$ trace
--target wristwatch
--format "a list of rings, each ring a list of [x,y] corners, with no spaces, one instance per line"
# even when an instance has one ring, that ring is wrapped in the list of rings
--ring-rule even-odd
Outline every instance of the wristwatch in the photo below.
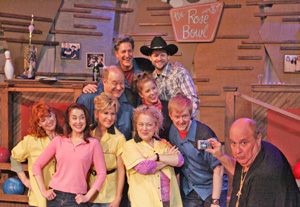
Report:
[[[211,204],[218,205],[220,204],[220,199],[212,199],[212,200]]]

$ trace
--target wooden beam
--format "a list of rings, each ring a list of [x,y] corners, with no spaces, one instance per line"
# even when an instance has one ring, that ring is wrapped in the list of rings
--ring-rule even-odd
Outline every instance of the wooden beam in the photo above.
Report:
[[[287,0],[283,1],[284,0],[273,0],[271,1],[246,1],[246,4],[249,5],[265,5],[280,4],[295,4],[300,3],[300,1],[298,0],[289,0],[291,1]]]
[[[28,27],[30,24],[30,22],[22,22],[16,21],[4,20],[0,20],[0,24],[9,25],[23,26]]]
[[[93,15],[79,14],[74,14],[74,18],[83,18],[90,19],[105,20],[111,20],[111,17],[103,16]]]
[[[216,70],[253,70],[253,66],[217,66]]]
[[[225,4],[223,8],[241,8],[242,7],[241,4]]]
[[[98,28],[94,25],[88,25],[78,24],[74,24],[73,27],[75,28],[90,29],[95,29]]]
[[[169,16],[169,11],[153,11],[155,12],[150,12],[150,15],[153,16]]]
[[[261,49],[261,45],[238,45],[238,49]]]
[[[11,170],[11,163],[0,163],[0,170]],[[28,171],[28,165],[26,164],[22,164],[24,171]]]
[[[197,95],[200,96],[219,96],[222,94],[219,92],[198,92]]]
[[[238,60],[262,60],[262,56],[238,56]]]
[[[280,50],[300,50],[300,47],[298,46],[289,46],[291,47],[286,46],[282,46],[281,45]]]
[[[30,20],[32,19],[31,15],[23,15],[11,13],[8,13],[0,12],[0,17],[6,17],[10,18],[25,19]],[[36,16],[34,16],[34,21],[52,22],[53,22],[53,19],[49,18],[42,17]]]
[[[74,4],[74,7],[86,8],[95,9],[108,10],[112,10],[118,12],[133,12],[134,10],[135,9],[129,8],[114,7],[108,6],[101,6],[97,5],[83,4]]]
[[[219,39],[249,39],[249,35],[217,35],[216,38]]]
[[[275,16],[299,16],[300,14],[300,12],[265,12],[267,13],[260,12],[256,12],[258,13],[254,13],[254,17],[260,17]]]
[[[225,104],[209,104],[201,103],[200,102],[199,107],[210,107],[221,108],[225,108]]]
[[[7,31],[5,32],[10,32],[25,33],[29,33],[29,29],[19,28],[12,27],[8,27],[0,26],[0,30],[3,30],[4,32]],[[33,34],[42,34],[42,31],[40,30],[34,29],[33,32]]]
[[[82,13],[91,13],[91,10],[85,9],[71,8],[60,8],[59,11],[62,12],[67,12]]]
[[[173,7],[169,6],[164,6],[160,7],[146,7],[147,12],[148,11],[159,10],[169,10]]]
[[[265,41],[249,40],[244,40],[243,39],[242,44],[300,44],[300,41],[296,40],[292,40],[278,41]]]
[[[125,33],[125,36],[166,36],[169,34],[165,32],[149,32],[147,33]]]
[[[13,202],[11,201],[18,203],[27,203],[28,201],[28,197],[27,195],[23,195],[7,194],[2,194],[1,192],[0,197],[0,201],[2,201]]]
[[[10,38],[3,36],[1,37],[0,35],[0,40],[3,40],[8,42],[21,43],[29,44],[29,40],[28,39],[14,38]],[[50,41],[36,40],[32,40],[31,43],[34,44],[38,44],[51,46],[55,46],[59,45],[59,42],[55,41]]]
[[[262,60],[262,56],[238,56],[238,60]]]
[[[96,36],[103,36],[103,33],[101,32],[92,32],[80,31],[64,30],[51,30],[50,33],[55,34],[63,34],[78,35]]]
[[[172,26],[172,23],[139,23],[139,26]]]
[[[296,18],[282,18],[282,22],[300,22],[300,18],[298,17]]]
[[[210,82],[210,79],[208,78],[193,78],[193,80],[195,83],[204,82]]]

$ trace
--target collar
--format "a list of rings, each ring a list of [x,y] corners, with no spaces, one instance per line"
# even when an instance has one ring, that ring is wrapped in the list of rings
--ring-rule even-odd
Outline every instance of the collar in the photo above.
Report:
[[[195,120],[193,119],[195,118],[192,118],[192,122],[190,126],[189,130],[184,140],[182,141],[188,141],[195,142],[196,132],[197,124]]]
[[[115,131],[114,124],[109,128],[108,127],[107,132],[110,134],[114,134],[112,135],[116,134]]]

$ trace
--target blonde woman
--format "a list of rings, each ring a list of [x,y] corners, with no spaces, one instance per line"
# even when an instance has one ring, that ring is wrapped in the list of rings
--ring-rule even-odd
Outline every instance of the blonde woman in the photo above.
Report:
[[[173,147],[166,141],[157,137],[158,132],[162,125],[163,117],[160,110],[153,106],[140,106],[134,110],[133,118],[134,126],[134,138],[125,143],[122,156],[124,163],[126,167],[129,186],[129,197],[132,207],[154,207],[181,207],[182,203],[180,195],[179,188],[173,167],[179,167],[183,165],[184,161],[183,157],[179,152],[177,148]]]
[[[93,207],[119,207],[121,200],[125,177],[125,168],[121,157],[123,146],[126,141],[124,136],[114,125],[116,118],[116,114],[118,110],[119,106],[119,102],[114,96],[106,92],[102,92],[99,96],[95,97],[94,101],[95,109],[95,117],[96,123],[92,127],[92,135],[99,140],[103,150],[106,165],[107,169],[107,177],[105,181],[100,192],[92,199],[91,203]],[[94,168],[92,168],[88,176],[88,182],[91,187],[97,177],[94,172]]]

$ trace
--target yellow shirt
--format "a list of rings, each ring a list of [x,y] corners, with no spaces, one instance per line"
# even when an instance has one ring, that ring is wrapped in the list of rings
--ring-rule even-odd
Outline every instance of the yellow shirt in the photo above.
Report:
[[[102,138],[100,139],[100,143],[102,147],[104,155],[106,166],[108,171],[115,169],[117,169],[117,158],[122,152],[123,146],[126,141],[125,137],[124,136],[118,129],[114,127],[115,134],[111,134],[106,131]],[[98,193],[94,196],[93,197],[90,202],[93,203],[109,203],[116,199],[117,183],[117,170],[112,173],[108,174],[104,182],[100,192]],[[95,176],[90,173],[88,173],[88,182],[90,187],[92,186],[97,177],[98,176]],[[92,133],[93,138],[95,134],[95,129]],[[95,170],[94,168],[93,166],[93,170]]]
[[[31,187],[32,187],[32,192],[30,189],[28,192],[29,202],[28,202],[30,206],[46,207],[46,199],[42,196],[33,174],[32,170],[32,166],[37,158],[43,151],[50,142],[50,139],[47,137],[42,137],[38,138],[31,135],[28,135],[14,147],[11,152],[12,156],[16,161],[23,162],[28,160],[28,169]],[[55,157],[43,168],[43,174],[46,188],[48,189],[51,178],[55,171]]]
[[[126,142],[124,146],[122,155],[123,161],[125,165],[128,179],[129,187],[129,197],[132,207],[163,207],[161,195],[161,182],[160,171],[157,171],[153,174],[144,175],[137,172],[132,168],[137,165],[137,164],[151,156],[155,153],[162,154],[167,154],[168,148],[169,146],[165,143],[161,141],[154,140],[154,149],[144,141],[137,143],[133,139]],[[160,170],[170,179],[170,207],[182,207],[182,203],[178,184],[173,167],[167,166]]]

